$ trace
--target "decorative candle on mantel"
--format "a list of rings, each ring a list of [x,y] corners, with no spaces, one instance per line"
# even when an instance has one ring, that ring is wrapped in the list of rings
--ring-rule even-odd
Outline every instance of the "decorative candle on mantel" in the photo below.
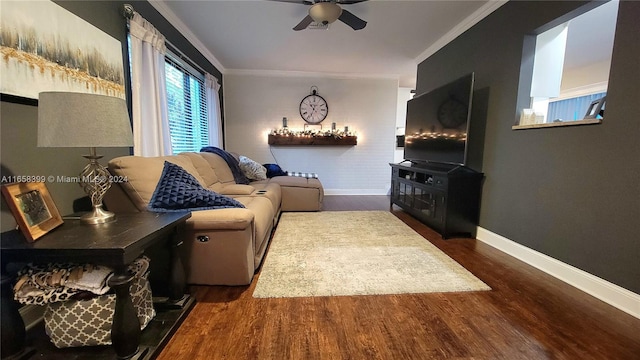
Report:
[[[349,131],[349,127],[347,126],[346,125],[344,129],[345,135],[348,135]]]
[[[287,117],[283,117],[282,120],[282,124],[283,128],[287,128]]]
[[[336,130],[336,123],[334,122],[332,122],[331,126],[331,130],[334,131]]]

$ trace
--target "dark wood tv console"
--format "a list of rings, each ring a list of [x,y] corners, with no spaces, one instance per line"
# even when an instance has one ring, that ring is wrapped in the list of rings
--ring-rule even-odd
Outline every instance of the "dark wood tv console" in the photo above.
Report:
[[[464,235],[475,237],[478,221],[483,174],[467,167],[447,164],[421,163],[411,163],[407,161],[399,164],[390,164],[392,168],[391,187],[391,205],[395,204],[441,234],[444,239],[449,238],[455,235]]]

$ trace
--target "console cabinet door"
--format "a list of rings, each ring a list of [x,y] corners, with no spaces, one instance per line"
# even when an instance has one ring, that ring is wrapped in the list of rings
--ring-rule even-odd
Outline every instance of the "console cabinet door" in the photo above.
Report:
[[[415,186],[414,189],[413,204],[412,208],[415,212],[417,216],[430,225],[438,230],[441,230],[444,222],[446,210],[446,197],[445,193],[438,191],[431,186]]]
[[[466,169],[455,171],[446,172],[424,168],[413,168],[405,166],[392,165],[392,176],[391,203],[399,206],[441,234],[444,239],[454,234],[467,234],[474,237],[479,210],[479,199],[483,174]]]

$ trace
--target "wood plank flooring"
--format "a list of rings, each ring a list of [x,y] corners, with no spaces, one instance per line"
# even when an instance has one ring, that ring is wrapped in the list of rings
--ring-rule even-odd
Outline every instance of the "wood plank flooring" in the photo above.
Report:
[[[473,239],[459,239],[441,240],[437,234],[394,206],[392,212],[402,220],[494,289],[486,292],[265,299],[253,299],[252,294],[259,272],[250,286],[236,287],[210,286],[193,286],[191,290],[198,303],[159,357],[160,360],[197,359],[405,359],[625,359],[640,359],[640,321],[522,262]],[[389,210],[389,199],[384,196],[326,196],[323,210]]]

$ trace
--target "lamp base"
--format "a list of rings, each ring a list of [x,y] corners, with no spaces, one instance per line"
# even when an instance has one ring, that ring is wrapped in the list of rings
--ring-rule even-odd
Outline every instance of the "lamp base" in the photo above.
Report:
[[[111,212],[102,209],[102,205],[98,205],[93,208],[92,212],[82,215],[80,219],[82,223],[93,224],[100,224],[115,221],[115,214]]]

